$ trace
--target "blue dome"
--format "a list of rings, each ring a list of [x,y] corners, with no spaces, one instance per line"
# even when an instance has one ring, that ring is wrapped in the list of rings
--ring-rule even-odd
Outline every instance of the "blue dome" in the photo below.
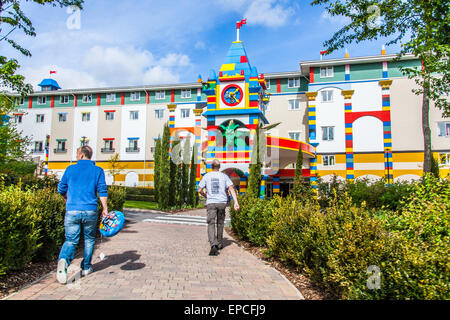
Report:
[[[50,87],[53,89],[51,90],[56,90],[61,89],[61,88],[55,80],[51,79],[45,79],[37,86],[40,86],[42,88],[46,87]]]

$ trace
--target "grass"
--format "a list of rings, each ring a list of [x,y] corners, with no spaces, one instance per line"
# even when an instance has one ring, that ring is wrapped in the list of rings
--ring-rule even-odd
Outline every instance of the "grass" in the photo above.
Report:
[[[124,208],[129,208],[146,209],[157,210],[158,208],[158,204],[155,202],[138,201],[130,200],[126,200],[124,204]]]

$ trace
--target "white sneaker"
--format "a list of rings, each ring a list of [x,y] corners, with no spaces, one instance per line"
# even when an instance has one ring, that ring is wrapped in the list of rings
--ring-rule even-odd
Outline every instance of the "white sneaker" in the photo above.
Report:
[[[62,259],[58,261],[57,270],[57,276],[56,276],[59,283],[64,284],[68,283],[67,282],[67,263],[65,259]]]
[[[82,270],[81,274],[82,276],[86,276],[91,273],[93,272],[93,270],[91,266],[90,268],[86,270]]]

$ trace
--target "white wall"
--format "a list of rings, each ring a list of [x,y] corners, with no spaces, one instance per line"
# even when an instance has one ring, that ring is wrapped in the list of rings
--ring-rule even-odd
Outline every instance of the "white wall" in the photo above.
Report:
[[[96,159],[97,144],[98,114],[98,107],[79,107],[74,109],[74,131],[73,140],[74,146],[72,154],[72,159],[76,159],[76,153],[77,149],[81,146],[81,139],[84,135],[89,140],[88,144],[93,150],[93,155],[92,160],[95,161]],[[84,122],[82,120],[82,113],[90,111],[90,121]]]
[[[194,110],[196,105],[194,104],[178,104],[176,109],[175,110],[175,127],[194,127],[195,125],[195,115],[193,111]],[[190,110],[188,118],[181,118],[181,109],[188,109]]]
[[[377,111],[382,111],[382,92],[381,87],[378,82],[368,82],[364,83],[352,83],[352,90],[355,90],[352,99],[352,112]]]
[[[363,152],[384,151],[383,134],[383,125],[382,121],[374,117],[369,116],[365,116],[357,119],[353,124],[353,152]]]
[[[13,113],[24,113],[21,124],[17,124],[17,128],[18,132],[22,132],[21,136],[30,138],[31,142],[27,150],[32,151],[34,148],[34,141],[42,141],[44,150],[45,148],[46,136],[51,134],[52,112],[52,108],[43,108],[39,109],[37,108],[35,109],[21,109],[17,112]],[[44,123],[36,123],[36,114],[44,114]],[[31,156],[35,157],[39,156],[42,162],[45,160],[45,152],[41,154],[34,154]]]
[[[127,105],[122,108],[122,117],[120,153],[120,160],[125,161],[142,160],[143,162],[146,148],[147,147],[148,151],[150,146],[146,146],[146,122],[147,116],[146,111],[147,109],[145,105]],[[127,153],[125,149],[129,147],[129,142],[128,138],[139,138],[138,143],[138,147],[141,150],[137,153]],[[130,120],[130,111],[139,111],[139,116],[137,120]]]
[[[310,142],[318,142],[317,153],[329,153],[331,154],[339,152],[345,152],[345,117],[344,98],[341,93],[341,90],[333,87],[325,87],[318,91],[316,102],[316,140]],[[334,141],[322,141],[322,128],[324,126],[334,126]],[[333,102],[323,102],[321,91],[324,90],[333,90]]]

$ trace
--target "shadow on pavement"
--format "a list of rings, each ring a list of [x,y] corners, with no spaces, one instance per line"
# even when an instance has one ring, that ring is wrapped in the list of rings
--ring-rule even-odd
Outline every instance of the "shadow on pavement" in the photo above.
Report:
[[[131,251],[127,251],[120,254],[115,254],[106,256],[103,260],[93,265],[94,272],[100,271],[105,269],[111,266],[116,265],[125,264],[119,268],[122,270],[130,271],[142,269],[146,266],[144,263],[137,263],[137,262],[141,256],[135,249]]]

